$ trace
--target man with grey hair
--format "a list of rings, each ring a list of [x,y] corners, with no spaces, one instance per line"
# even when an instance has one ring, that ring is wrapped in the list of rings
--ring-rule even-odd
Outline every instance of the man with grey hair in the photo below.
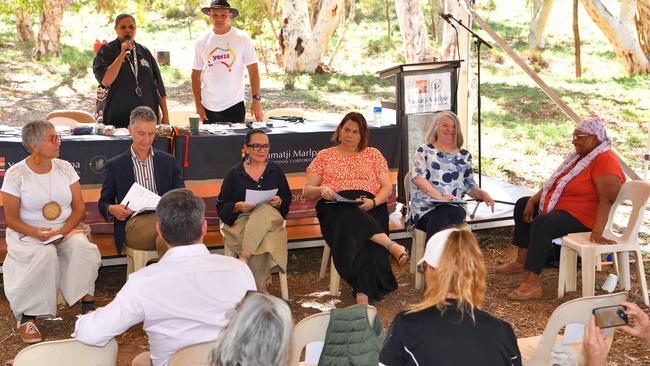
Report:
[[[96,311],[81,317],[76,321],[74,337],[84,344],[101,346],[139,322],[144,322],[143,327],[149,337],[150,351],[137,356],[131,365],[142,365],[167,366],[173,353],[187,346],[215,340],[228,322],[226,314],[235,308],[248,291],[256,289],[254,278],[246,264],[234,258],[210,253],[202,242],[207,230],[207,224],[204,218],[205,206],[202,199],[186,189],[175,189],[163,195],[156,210],[156,231],[167,242],[168,251],[160,261],[132,274],[112,302]]]
[[[134,108],[130,115],[129,131],[133,141],[130,149],[108,161],[106,168],[106,175],[102,186],[100,198],[98,202],[99,210],[106,220],[114,222],[114,233],[116,249],[119,255],[125,244],[134,249],[145,250],[152,250],[157,249],[160,257],[164,254],[166,247],[161,241],[155,230],[155,217],[154,213],[142,214],[131,217],[134,211],[128,208],[128,202],[123,205],[121,203],[131,187],[136,182],[153,193],[162,195],[173,189],[185,187],[180,169],[173,156],[152,147],[155,136],[156,116],[151,108],[144,106]]]

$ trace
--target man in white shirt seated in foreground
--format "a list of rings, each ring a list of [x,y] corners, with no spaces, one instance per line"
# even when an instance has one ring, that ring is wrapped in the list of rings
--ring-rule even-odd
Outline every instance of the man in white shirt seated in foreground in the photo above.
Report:
[[[102,347],[113,337],[122,333],[141,321],[149,339],[150,355],[141,354],[134,361],[134,365],[146,365],[163,366],[168,365],[170,357],[177,351],[187,346],[216,339],[220,332],[227,324],[226,313],[235,308],[249,290],[256,290],[253,274],[245,263],[234,258],[211,254],[202,242],[207,230],[207,224],[204,218],[204,201],[186,189],[175,189],[163,195],[156,209],[157,220],[156,231],[169,244],[169,249],[159,262],[146,267],[130,275],[127,281],[111,303],[78,319],[75,326],[74,337],[83,343]]]

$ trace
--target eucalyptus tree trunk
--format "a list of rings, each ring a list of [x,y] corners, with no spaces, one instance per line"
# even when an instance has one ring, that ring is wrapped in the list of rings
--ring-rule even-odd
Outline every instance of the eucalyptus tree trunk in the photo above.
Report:
[[[34,45],[33,56],[39,61],[43,55],[51,55],[58,56],[60,51],[60,27],[64,11],[64,0],[44,0],[40,18],[40,27],[35,46]]]
[[[529,31],[529,50],[541,50],[546,48],[545,40],[545,35],[546,27],[552,8],[554,0],[536,0],[534,3],[533,17],[530,24]]]
[[[396,0],[395,3],[398,20],[403,42],[403,53],[407,63],[431,62],[436,59],[434,50],[430,42],[424,15],[422,8],[421,0]]]
[[[16,26],[16,37],[19,42],[30,42],[34,40],[34,33],[32,27],[32,22],[31,18],[24,10],[20,8],[16,8],[15,12]]]
[[[306,0],[283,0],[283,6],[282,25],[280,37],[280,41],[284,62],[285,72],[304,72],[313,73],[322,69],[323,59],[327,51],[330,39],[338,24],[339,18],[344,11],[344,0],[320,0],[321,5],[313,29],[310,23],[310,17]]]
[[[466,31],[452,20],[451,24],[444,22],[442,38],[442,43],[440,53],[440,60],[454,60],[459,58],[458,53],[458,32],[462,32]],[[456,19],[461,19],[461,10],[457,0],[444,0],[444,14],[451,14]],[[452,23],[456,28],[452,27]]]
[[[650,0],[637,0],[637,14],[635,18],[635,23],[638,35],[638,39],[641,47],[645,55],[650,59]]]
[[[642,73],[646,73],[650,71],[650,63],[648,57],[641,46],[637,32],[637,25],[635,25],[635,18],[637,11],[637,1],[633,0],[622,0],[619,18],[613,16],[600,0],[580,0],[589,15],[595,23],[602,31],[613,47],[616,55],[623,66],[625,71],[628,75],[632,75]],[[647,4],[647,0],[641,3]],[[647,24],[647,19],[643,21]]]

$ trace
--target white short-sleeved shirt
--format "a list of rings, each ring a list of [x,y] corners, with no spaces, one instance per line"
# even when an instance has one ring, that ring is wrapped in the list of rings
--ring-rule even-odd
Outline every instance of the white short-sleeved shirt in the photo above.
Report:
[[[59,159],[53,159],[51,172],[44,174],[37,174],[30,169],[24,160],[12,166],[6,171],[1,191],[20,198],[20,217],[22,221],[29,225],[37,227],[48,227],[63,223],[67,220],[71,213],[72,194],[69,186],[79,180],[79,176],[69,162]],[[53,220],[47,220],[42,213],[43,206],[51,200],[55,201],[63,208],[60,216]]]
[[[232,26],[229,31],[222,35],[217,34],[211,29],[198,39],[195,46],[195,55],[193,69],[201,71],[201,93],[202,105],[210,111],[222,111],[244,100],[244,73],[247,66],[258,62],[252,39],[243,31]]]

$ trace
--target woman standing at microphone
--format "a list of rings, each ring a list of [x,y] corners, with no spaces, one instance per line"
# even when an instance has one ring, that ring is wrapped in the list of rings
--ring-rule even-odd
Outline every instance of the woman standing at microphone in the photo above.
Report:
[[[121,14],[116,17],[114,29],[117,35],[116,39],[102,46],[95,58],[93,64],[93,71],[102,91],[98,95],[98,103],[104,105],[98,109],[98,121],[118,127],[128,127],[130,111],[139,106],[148,106],[156,113],[158,120],[165,124],[169,124],[166,100],[166,93],[161,74],[155,59],[147,48],[135,42],[136,24],[134,17],[128,14]]]

